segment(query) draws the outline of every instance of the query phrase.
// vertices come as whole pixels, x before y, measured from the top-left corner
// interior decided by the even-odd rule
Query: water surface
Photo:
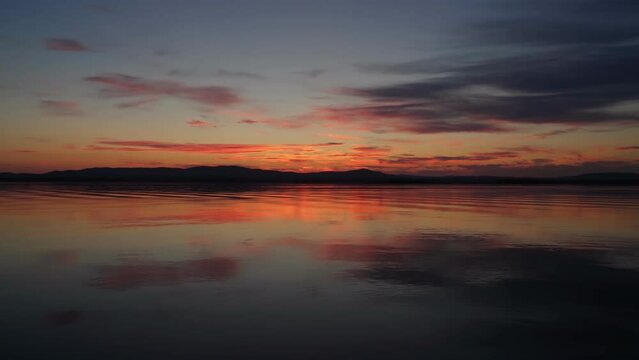
[[[507,359],[572,358],[637,359],[639,353],[639,188],[548,186],[211,186],[194,184],[144,185],[135,184],[93,185],[0,184],[0,329],[0,359]]]

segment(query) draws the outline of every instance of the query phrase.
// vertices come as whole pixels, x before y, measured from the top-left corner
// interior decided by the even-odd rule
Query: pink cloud
[[[189,126],[193,127],[202,128],[211,128],[215,127],[215,125],[209,122],[203,120],[191,119],[193,120],[189,120],[186,122]]]
[[[623,146],[621,147],[617,147],[616,150],[622,151],[635,150],[639,150],[639,146]]]
[[[146,97],[146,99],[140,101],[143,103],[157,100],[162,97],[171,97],[206,105],[223,106],[229,106],[242,101],[239,95],[233,90],[227,87],[219,86],[191,86],[172,81],[156,81],[120,74],[105,74],[107,75],[94,76],[85,78],[86,81],[97,83],[103,85],[102,92],[108,96],[115,97]],[[120,104],[119,107],[127,107],[126,105]]]
[[[45,40],[45,45],[48,50],[59,51],[72,51],[76,52],[87,51],[90,49],[80,42],[76,40],[65,38],[52,38]]]

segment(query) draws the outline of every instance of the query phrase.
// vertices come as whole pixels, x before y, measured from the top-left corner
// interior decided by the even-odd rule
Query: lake
[[[517,186],[350,186],[313,185],[245,186],[190,184],[77,184],[61,185],[0,183],[0,346],[0,359],[485,359],[638,359],[639,351],[639,187]]]

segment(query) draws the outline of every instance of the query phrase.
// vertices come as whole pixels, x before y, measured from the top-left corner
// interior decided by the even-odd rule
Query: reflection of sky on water
[[[633,188],[523,187],[308,187],[216,188],[193,184],[181,190],[174,185],[138,186],[2,186],[0,200],[0,221],[4,234],[0,249],[2,325],[13,330],[1,343],[16,358],[54,357],[64,353],[68,358],[124,358],[128,356],[158,358],[410,358],[537,358],[543,356],[555,358],[634,358],[639,352],[635,340],[639,334],[639,195]]]

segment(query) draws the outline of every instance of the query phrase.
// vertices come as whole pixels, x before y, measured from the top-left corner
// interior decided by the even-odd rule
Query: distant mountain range
[[[388,183],[441,184],[610,184],[639,185],[639,173],[597,173],[566,177],[540,178],[505,177],[483,176],[455,176],[433,177],[406,175],[395,175],[364,169],[345,171],[332,171],[305,173],[254,169],[237,166],[201,166],[183,169],[179,168],[91,168],[79,170],[52,171],[47,173],[37,174],[0,173],[0,181],[37,181],[56,182],[60,181],[71,182],[77,181],[86,182],[111,182],[118,181],[141,182],[178,182],[275,183]]]

